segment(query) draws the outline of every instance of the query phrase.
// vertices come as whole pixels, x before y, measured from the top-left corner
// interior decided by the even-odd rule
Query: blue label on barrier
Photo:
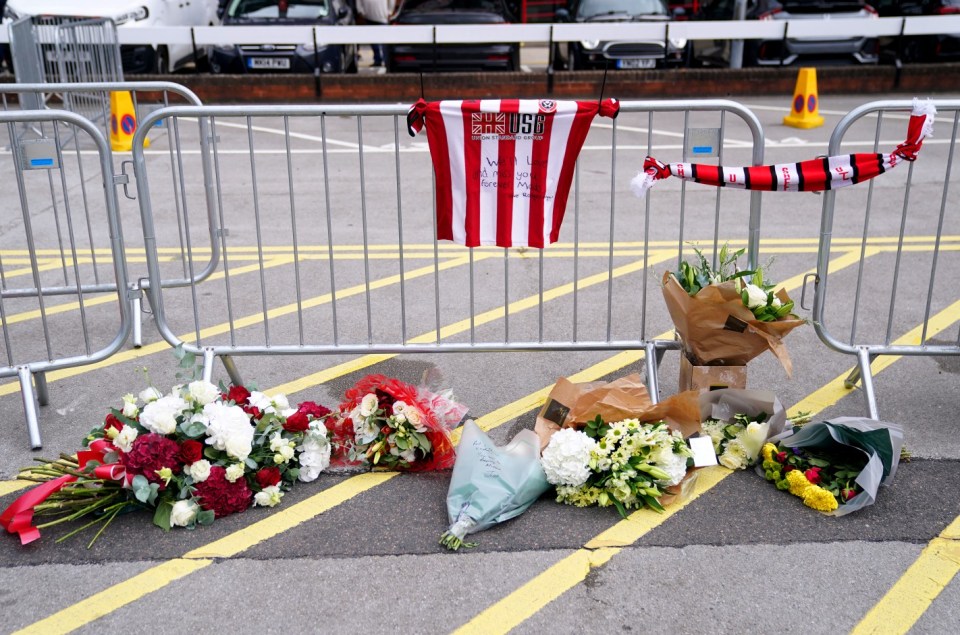
[[[695,154],[713,154],[714,150],[713,146],[694,146],[691,151]]]
[[[46,158],[44,159],[31,159],[30,162],[31,167],[54,167],[54,160],[51,158]]]

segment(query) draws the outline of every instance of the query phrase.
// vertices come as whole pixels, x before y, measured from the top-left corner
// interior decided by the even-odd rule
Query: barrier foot
[[[33,388],[32,375],[28,366],[22,366],[18,368],[18,376],[20,384],[24,411],[31,448],[35,450],[41,449],[42,445],[39,427],[38,416],[38,402]]]
[[[133,331],[132,336],[133,347],[138,349],[142,347],[142,297],[139,292],[131,298],[131,311]]]
[[[244,384],[232,357],[228,355],[221,356],[221,360],[231,380],[231,384],[239,386]]]
[[[879,420],[878,408],[877,406],[873,383],[871,364],[873,357],[869,353],[868,349],[860,348],[857,354],[859,366],[860,381],[864,394],[869,417],[875,420]]]
[[[649,395],[653,403],[659,403],[659,398],[658,371],[660,360],[661,362],[663,352],[657,348],[654,342],[645,342],[645,363],[647,379],[647,384]]]
[[[34,375],[34,383],[36,392],[37,400],[40,406],[47,406],[49,403],[49,395],[47,385],[46,377],[44,372],[36,372]]]

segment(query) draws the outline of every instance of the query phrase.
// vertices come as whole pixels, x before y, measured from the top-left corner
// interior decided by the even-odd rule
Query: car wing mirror
[[[569,11],[565,8],[559,8],[555,10],[555,17],[558,22],[568,22],[570,19],[570,15]]]
[[[337,9],[336,15],[338,20],[342,20],[346,18],[350,15],[350,11],[345,7],[341,7]]]

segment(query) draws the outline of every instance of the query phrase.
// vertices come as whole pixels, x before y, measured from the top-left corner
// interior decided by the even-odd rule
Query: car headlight
[[[140,6],[140,7],[120,14],[114,18],[115,25],[121,25],[130,22],[142,21],[148,19],[150,14],[149,9],[145,6]]]
[[[596,49],[600,44],[599,40],[584,40],[580,41],[580,45],[585,49]]]
[[[327,44],[321,44],[315,45],[312,41],[304,44],[299,47],[299,52],[306,54],[310,54],[316,51],[321,52],[327,49]]]
[[[687,40],[680,38],[670,38],[669,42],[672,47],[676,49],[684,49],[687,44]]]

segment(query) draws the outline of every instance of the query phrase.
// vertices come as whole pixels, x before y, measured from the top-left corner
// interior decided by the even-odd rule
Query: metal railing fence
[[[666,312],[647,310],[660,305],[659,274],[674,267],[695,240],[709,253],[730,239],[749,247],[751,265],[756,263],[760,228],[760,193],[704,188],[687,193],[686,183],[666,183],[640,204],[626,185],[660,138],[669,140],[670,152],[689,158],[693,134],[712,136],[716,159],[735,151],[734,163],[763,163],[764,141],[759,121],[747,108],[729,100],[623,102],[617,120],[596,119],[581,156],[589,152],[589,167],[578,168],[559,242],[543,250],[468,248],[436,242],[430,158],[423,139],[407,139],[404,106],[333,106],[169,107],[146,116],[134,141],[134,165],[146,248],[150,298],[160,333],[169,344],[203,355],[206,377],[219,356],[233,381],[240,381],[234,355],[404,353],[645,349],[648,381],[653,395],[658,395],[657,369],[664,350],[678,348],[676,341],[654,335],[672,330]],[[182,201],[185,260],[174,264],[191,272],[219,248],[221,267],[201,283],[196,275],[185,276],[179,288],[167,284],[170,263],[162,247],[176,229],[157,221],[155,209],[166,201],[153,190],[154,168],[142,144],[148,130],[159,121],[183,134],[183,176],[174,195]],[[202,143],[205,121],[210,143],[212,182],[194,167],[199,155],[189,152],[189,142]],[[713,230],[708,236],[689,235],[683,227],[697,217]],[[216,214],[192,217],[187,210],[213,199]],[[721,235],[721,228],[743,227],[741,237]]]
[[[92,106],[79,113],[99,125],[104,138],[110,138],[111,93],[119,91],[130,92],[137,121],[141,121],[153,110],[178,104],[203,105],[196,94],[184,86],[171,82],[80,82],[72,83],[0,84],[0,112],[19,112],[18,107],[47,101],[43,95],[62,95],[63,103],[50,105],[66,108],[76,104],[75,95],[84,95],[87,106],[95,102],[97,115],[89,118]],[[155,166],[163,162],[174,191],[182,175],[178,129],[160,130],[162,136],[150,131],[154,141],[152,159]],[[125,282],[130,294],[133,325],[132,340],[135,347],[142,344],[142,305],[143,289],[148,283],[145,269],[138,271],[130,269],[131,278]],[[95,151],[88,139],[72,138],[66,135],[57,140],[61,148],[79,157],[85,153]],[[125,170],[130,161],[123,161],[109,178],[123,187],[125,198],[135,200],[135,191]],[[193,269],[194,280],[202,279],[217,269],[219,258],[218,246],[214,244],[209,254],[209,260]],[[185,212],[181,198],[173,197],[169,208],[164,211],[163,220],[182,227]],[[78,161],[76,186],[85,198],[89,181],[82,161]],[[175,285],[189,284],[191,273],[185,269],[162,284]],[[44,289],[44,293],[50,295],[75,293],[72,287],[62,288],[53,286]],[[111,283],[97,282],[95,287],[85,287],[84,292],[99,292],[112,290]],[[187,249],[180,234],[177,241],[168,246],[184,253]],[[208,157],[207,135],[200,135],[201,156]],[[0,296],[9,297],[13,291],[0,283]],[[49,201],[55,200],[54,182],[49,183]],[[200,169],[209,171],[209,160],[202,160]],[[32,133],[44,137],[43,129],[35,128]],[[205,202],[205,209],[212,210],[212,202]],[[0,280],[3,280],[3,265],[0,261]],[[34,125],[33,120],[27,120],[21,125]],[[135,237],[140,235],[139,230],[127,234]],[[128,242],[128,248],[137,246]]]
[[[39,449],[41,442],[36,406],[47,402],[45,372],[93,363],[108,358],[121,347],[131,331],[131,315],[126,283],[128,276],[113,176],[112,160],[108,143],[96,126],[82,116],[60,110],[0,112],[0,134],[6,137],[0,157],[0,172],[9,185],[0,203],[9,226],[0,239],[0,318],[3,338],[0,377],[18,377],[31,445]],[[95,148],[92,153],[69,152],[61,140],[66,136],[84,137],[84,144]],[[97,187],[76,187],[88,177]]]
[[[960,122],[960,100],[931,100],[938,110],[934,139],[949,139],[948,155],[941,166],[922,151],[917,161],[859,187],[824,193],[813,311],[814,326],[821,340],[832,349],[857,356],[857,367],[846,381],[848,388],[860,380],[869,415],[878,419],[878,409],[870,362],[880,355],[938,356],[960,354],[960,336],[937,341],[931,338],[933,311],[948,311],[957,298],[956,287],[951,283],[957,273],[956,235],[960,235],[960,217],[956,214],[954,165]],[[838,123],[830,138],[829,156],[841,154],[849,130],[874,139],[872,152],[889,152],[903,137],[912,101],[873,101],[851,111]],[[863,241],[854,281],[849,272],[837,273],[855,293],[829,294],[829,255],[833,239],[850,236]],[[885,242],[885,255],[872,253],[884,238],[874,234],[882,219],[895,219],[899,226],[897,238]],[[910,325],[922,324],[916,338],[903,336]],[[838,199],[842,199],[843,214],[837,217]]]

